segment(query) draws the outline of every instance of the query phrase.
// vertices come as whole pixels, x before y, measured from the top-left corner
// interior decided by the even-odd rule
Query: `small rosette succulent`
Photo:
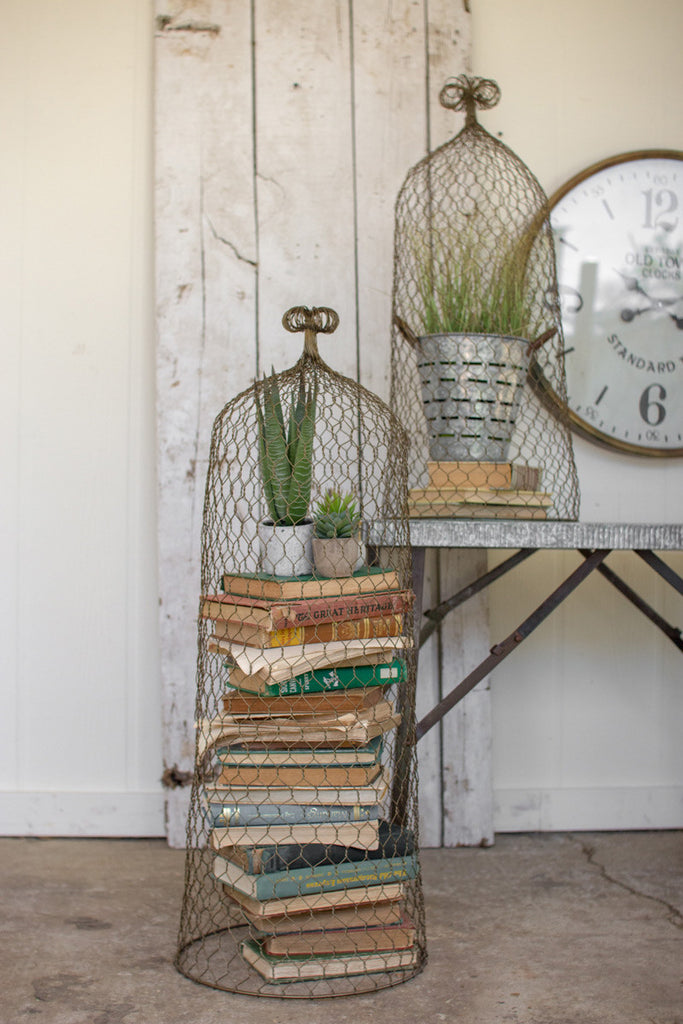
[[[343,495],[338,491],[331,488],[325,494],[315,507],[314,516],[314,535],[318,538],[323,539],[356,537],[358,533],[361,519],[354,495],[350,493]]]

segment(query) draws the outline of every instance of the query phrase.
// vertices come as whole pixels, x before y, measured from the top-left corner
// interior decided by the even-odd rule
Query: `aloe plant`
[[[357,510],[356,500],[353,494],[349,493],[343,495],[337,490],[330,488],[316,506],[314,513],[314,533],[317,538],[327,539],[338,537],[352,537],[357,535],[360,522],[360,514]]]
[[[312,472],[312,455],[315,427],[317,385],[306,386],[302,372],[297,392],[293,393],[286,422],[276,375],[272,371],[270,377],[264,376],[260,390],[256,394],[256,401],[259,432],[259,458],[264,492],[269,514],[274,524],[280,526],[295,526],[306,520],[310,503]]]

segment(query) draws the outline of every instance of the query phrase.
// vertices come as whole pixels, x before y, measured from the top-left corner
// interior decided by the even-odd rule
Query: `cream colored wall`
[[[683,695],[680,652],[602,579],[592,579],[496,673],[493,680],[495,819],[497,829],[683,825]],[[501,136],[534,170],[549,195],[578,171],[604,157],[631,150],[659,147],[683,149],[683,63],[679,57],[683,28],[683,4],[676,0],[574,0],[570,3],[541,0],[472,0],[473,71],[498,81],[503,92],[500,107],[481,118],[487,129]],[[683,463],[679,460],[649,460],[605,451],[577,437],[575,451],[582,492],[582,520],[680,522],[683,509]],[[492,640],[505,636],[544,597],[543,585],[558,584],[576,564],[577,555],[536,554],[515,576],[491,590]],[[623,554],[608,561],[675,625],[681,624],[681,599],[633,556]],[[667,556],[667,561],[683,572],[681,556]]]
[[[150,4],[137,0],[3,0],[0,45],[0,165],[2,372],[0,379],[1,567],[0,832],[41,834],[163,835],[157,633],[153,304],[151,267],[152,23]]]

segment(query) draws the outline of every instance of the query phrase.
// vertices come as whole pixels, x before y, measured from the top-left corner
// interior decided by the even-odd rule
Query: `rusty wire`
[[[377,768],[386,782],[378,797],[381,834],[407,838],[416,865],[418,845],[415,738],[415,678],[409,540],[406,502],[408,443],[405,431],[387,406],[361,386],[330,369],[318,354],[316,334],[333,332],[339,319],[333,310],[295,308],[282,319],[287,330],[305,332],[305,349],[297,364],[270,380],[261,380],[226,404],[214,420],[202,522],[201,603],[210,595],[220,595],[224,575],[254,573],[263,565],[257,525],[269,514],[264,498],[264,452],[259,448],[260,412],[275,383],[284,411],[302,396],[315,396],[315,425],[309,510],[332,488],[353,494],[364,537],[373,524],[390,523],[392,543],[378,553],[360,546],[366,561],[379,570],[395,572],[395,587],[407,602],[397,624],[396,644],[376,661],[403,660],[403,682],[346,692],[391,703],[400,720],[380,737]],[[176,963],[180,971],[197,982],[223,990],[265,996],[319,997],[366,992],[400,983],[421,970],[426,956],[423,900],[419,870],[385,901],[385,886],[375,886],[359,920],[331,909],[326,917],[290,912],[268,921],[240,903],[234,889],[217,879],[212,836],[216,836],[216,779],[231,759],[261,759],[256,777],[231,766],[232,777],[220,795],[220,806],[245,800],[257,813],[265,797],[257,779],[296,749],[298,756],[334,759],[335,754],[317,752],[325,742],[293,741],[280,722],[267,716],[246,745],[233,738],[215,743],[205,727],[223,720],[227,698],[232,701],[255,676],[239,675],[224,650],[215,649],[217,632],[229,624],[235,609],[228,607],[216,617],[198,617],[196,762],[187,827],[186,873]],[[343,956],[327,977],[307,976],[311,956],[281,955],[277,962],[286,977],[276,983],[248,963],[247,950],[263,950],[277,921],[278,940],[298,949],[310,942],[310,954],[330,940],[330,927],[339,917],[334,942],[374,943],[380,911],[408,918],[415,935],[397,961],[385,948],[351,970]],[[238,842],[225,854],[239,863],[266,847],[282,853],[297,847],[293,834],[272,840],[270,825],[260,843]],[[290,698],[294,715],[319,715],[333,695],[303,694]],[[324,779],[331,768],[322,768],[323,781],[311,806],[328,803],[343,779],[325,790]],[[353,856],[342,842],[327,838],[330,858],[367,857],[363,850]],[[301,645],[324,646],[322,624]],[[336,748],[341,762],[359,746],[357,741]],[[310,842],[300,850],[306,864],[311,853]],[[268,743],[258,743],[264,729],[270,729]],[[248,650],[256,656],[263,652],[256,644]],[[342,889],[341,899],[355,897]]]
[[[539,382],[546,381],[562,400],[567,393],[553,241],[545,193],[531,171],[503,142],[489,134],[477,121],[476,110],[494,107],[501,93],[495,81],[463,76],[445,83],[440,96],[442,106],[466,113],[463,130],[410,169],[397,197],[395,218],[391,390],[391,403],[411,438],[411,514],[474,517],[577,519],[580,496],[567,414],[546,402]]]

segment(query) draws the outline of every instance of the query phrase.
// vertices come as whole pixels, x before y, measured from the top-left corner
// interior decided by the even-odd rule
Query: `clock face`
[[[594,166],[573,179],[550,200],[565,348],[565,360],[569,413],[575,429],[591,439],[618,449],[646,455],[683,455],[683,153],[655,151],[616,157]]]

